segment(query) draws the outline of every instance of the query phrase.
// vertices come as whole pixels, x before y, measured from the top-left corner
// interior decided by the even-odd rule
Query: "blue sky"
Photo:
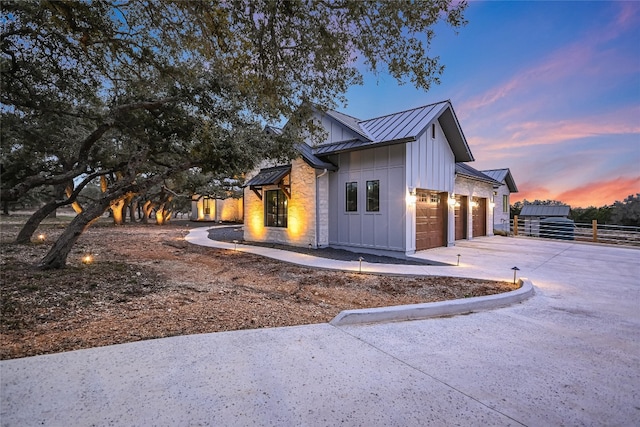
[[[362,120],[447,99],[451,100],[476,161],[470,164],[477,169],[510,168],[520,190],[512,200],[556,199],[576,207],[601,206],[640,192],[640,2],[471,1],[466,13],[468,24],[456,34],[449,26],[438,25],[430,54],[440,57],[446,68],[440,84],[432,87],[429,92],[415,89],[409,84],[400,87],[389,75],[365,75],[365,85],[351,88],[347,94],[348,105],[337,109]]]

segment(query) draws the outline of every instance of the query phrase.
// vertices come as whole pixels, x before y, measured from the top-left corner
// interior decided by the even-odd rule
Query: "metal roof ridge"
[[[423,109],[427,107],[433,107],[439,104],[449,103],[450,105],[450,100],[446,99],[448,100],[445,100],[416,107],[384,115],[364,120],[360,120],[360,122],[365,122],[382,119],[388,117],[396,115],[401,114],[407,113],[416,110]]]

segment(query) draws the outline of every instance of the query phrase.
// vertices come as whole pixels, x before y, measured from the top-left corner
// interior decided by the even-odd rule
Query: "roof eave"
[[[454,154],[456,162],[470,162],[475,160],[472,154],[469,146],[450,102],[448,100],[443,106],[441,112],[437,115],[437,119],[447,139]]]
[[[339,154],[349,152],[359,151],[367,149],[381,147],[406,143],[413,142],[417,139],[414,137],[408,137],[399,139],[386,141],[382,142],[375,142],[365,143],[359,146],[340,149],[324,151],[319,155],[328,155]],[[323,147],[321,146],[316,149],[322,149]],[[336,143],[337,146],[341,143]],[[318,154],[315,151],[314,154]]]

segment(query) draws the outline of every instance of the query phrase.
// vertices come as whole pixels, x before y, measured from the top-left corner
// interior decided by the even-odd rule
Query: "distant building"
[[[243,198],[232,198],[222,199],[207,195],[193,194],[191,201],[192,202],[190,220],[195,221],[228,222],[242,222],[243,216]]]
[[[573,222],[568,219],[570,211],[570,206],[564,205],[552,205],[528,204],[523,206],[519,216],[520,219],[524,220],[524,234],[536,237],[551,237],[558,232],[570,226],[573,227]],[[562,234],[566,234],[563,230]]]

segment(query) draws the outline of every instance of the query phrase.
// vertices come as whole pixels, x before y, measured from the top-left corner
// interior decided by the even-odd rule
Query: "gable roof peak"
[[[380,116],[364,120],[361,120],[361,122],[365,122],[374,120],[383,119],[387,117],[399,115],[409,113],[414,111],[436,106],[442,104],[447,104],[445,103],[451,104],[450,100],[444,100],[442,101],[436,102],[419,106],[412,108],[392,113],[390,113]]]

